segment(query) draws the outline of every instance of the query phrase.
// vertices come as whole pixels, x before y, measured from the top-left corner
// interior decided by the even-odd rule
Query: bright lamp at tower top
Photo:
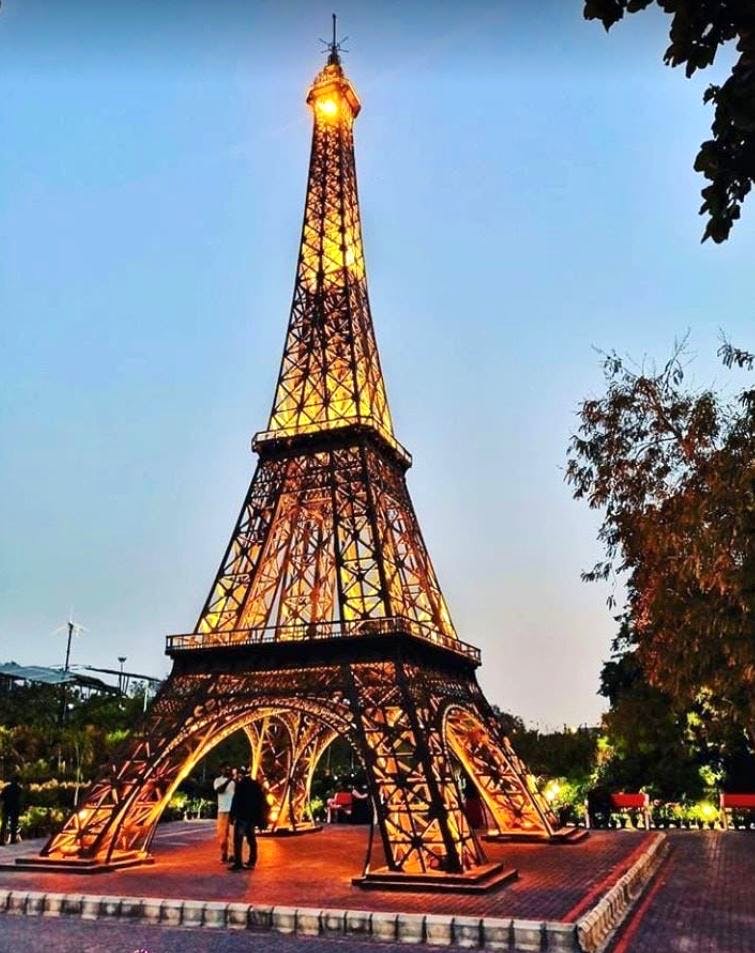
[[[334,122],[343,119],[350,121],[357,116],[361,108],[361,103],[350,81],[346,76],[339,61],[332,62],[332,56],[328,63],[316,76],[307,96],[307,103],[313,107],[316,119]]]

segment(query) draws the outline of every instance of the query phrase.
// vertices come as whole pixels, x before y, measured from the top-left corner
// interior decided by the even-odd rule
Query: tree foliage
[[[711,183],[702,189],[703,202],[699,213],[709,216],[702,239],[712,238],[716,244],[726,240],[755,179],[755,4],[750,0],[584,0],[584,18],[599,20],[607,30],[627,14],[635,13],[656,4],[671,17],[669,46],[664,55],[664,62],[671,66],[684,65],[687,78],[712,64],[720,47],[735,39],[739,57],[723,85],[709,85],[703,100],[715,106],[711,138],[702,143],[694,164],[695,170],[703,174]]]
[[[521,718],[493,706],[493,710],[504,732],[510,739],[518,755],[523,758],[529,769],[536,775],[580,781],[586,780],[594,770],[599,732],[597,728],[581,726],[574,729],[564,726],[563,730],[542,731],[536,728],[527,727]]]
[[[568,450],[567,476],[576,497],[604,513],[598,536],[605,548],[605,558],[583,577],[591,581],[619,574],[626,585],[626,611],[637,656],[651,684],[667,693],[680,706],[689,706],[703,693],[742,724],[755,740],[755,389],[744,390],[733,402],[709,389],[697,392],[685,387],[684,346],[679,346],[661,371],[633,367],[613,352],[604,359],[606,394],[583,402],[579,411],[580,426]],[[720,350],[725,363],[751,368],[753,356],[726,345]]]
[[[613,643],[613,656],[602,667],[600,693],[608,699],[611,706],[601,721],[606,745],[601,760],[599,780],[608,790],[647,790],[653,797],[669,801],[693,801],[718,786],[728,791],[751,791],[755,782],[755,757],[748,747],[746,732],[728,717],[728,712],[717,709],[708,693],[701,693],[691,705],[682,707],[663,691],[650,683],[639,661],[629,620],[621,619],[620,631]]]
[[[610,700],[610,708],[602,720],[610,755],[604,759],[601,781],[612,791],[628,791],[647,790],[653,797],[671,801],[697,799],[703,792],[706,783],[700,769],[704,763],[696,734],[691,730],[687,713],[675,707],[667,695],[648,681],[635,652],[629,646],[632,642],[626,621],[614,645],[617,654],[602,667],[600,693]]]

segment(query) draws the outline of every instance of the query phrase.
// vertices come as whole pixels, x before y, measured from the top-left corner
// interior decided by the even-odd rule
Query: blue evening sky
[[[659,13],[640,14],[606,33],[581,19],[582,0],[341,2],[338,11],[349,39],[346,66],[365,104],[357,125],[357,157],[373,313],[399,439],[415,454],[410,490],[461,637],[483,648],[482,684],[492,701],[543,725],[592,721],[600,714],[597,677],[615,628],[601,588],[580,583],[579,573],[598,557],[595,515],[571,499],[563,480],[564,455],[579,400],[600,390],[599,347],[664,360],[676,338],[690,328],[697,382],[732,380],[715,359],[719,328],[751,348],[755,249],[755,198],[727,245],[700,245],[699,187],[691,162],[712,118],[700,97],[731,59],[693,81],[661,65],[667,22]],[[322,60],[317,39],[328,32],[331,2],[6,0],[0,11],[0,313],[2,317],[0,660],[61,665],[65,641],[55,630],[72,610],[88,630],[74,644],[73,662],[114,667],[119,654],[133,670],[164,674],[164,634],[190,630],[213,578],[252,472],[249,436],[266,423],[286,325],[301,220],[310,131],[304,95]]]

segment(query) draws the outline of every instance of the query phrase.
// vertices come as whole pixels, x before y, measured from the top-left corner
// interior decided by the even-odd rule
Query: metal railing
[[[356,415],[333,421],[327,421],[257,432],[252,439],[252,448],[257,450],[266,443],[289,439],[304,434],[310,435],[321,434],[357,427],[367,428],[372,430],[399,455],[409,467],[412,463],[412,456],[406,448],[377,419],[370,415]]]
[[[170,653],[179,651],[268,644],[283,642],[328,640],[339,638],[356,638],[366,636],[386,636],[402,633],[427,641],[464,656],[479,664],[481,658],[479,649],[454,637],[441,632],[431,626],[403,617],[382,617],[377,619],[309,623],[168,635],[165,649]]]

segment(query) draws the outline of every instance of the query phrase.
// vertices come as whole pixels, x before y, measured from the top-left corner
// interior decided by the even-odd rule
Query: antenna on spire
[[[348,36],[345,36],[339,41],[337,37],[337,16],[334,12],[332,15],[332,38],[329,42],[321,38],[320,41],[329,52],[328,65],[340,65],[340,54],[349,51],[343,47],[343,43],[348,40]]]

